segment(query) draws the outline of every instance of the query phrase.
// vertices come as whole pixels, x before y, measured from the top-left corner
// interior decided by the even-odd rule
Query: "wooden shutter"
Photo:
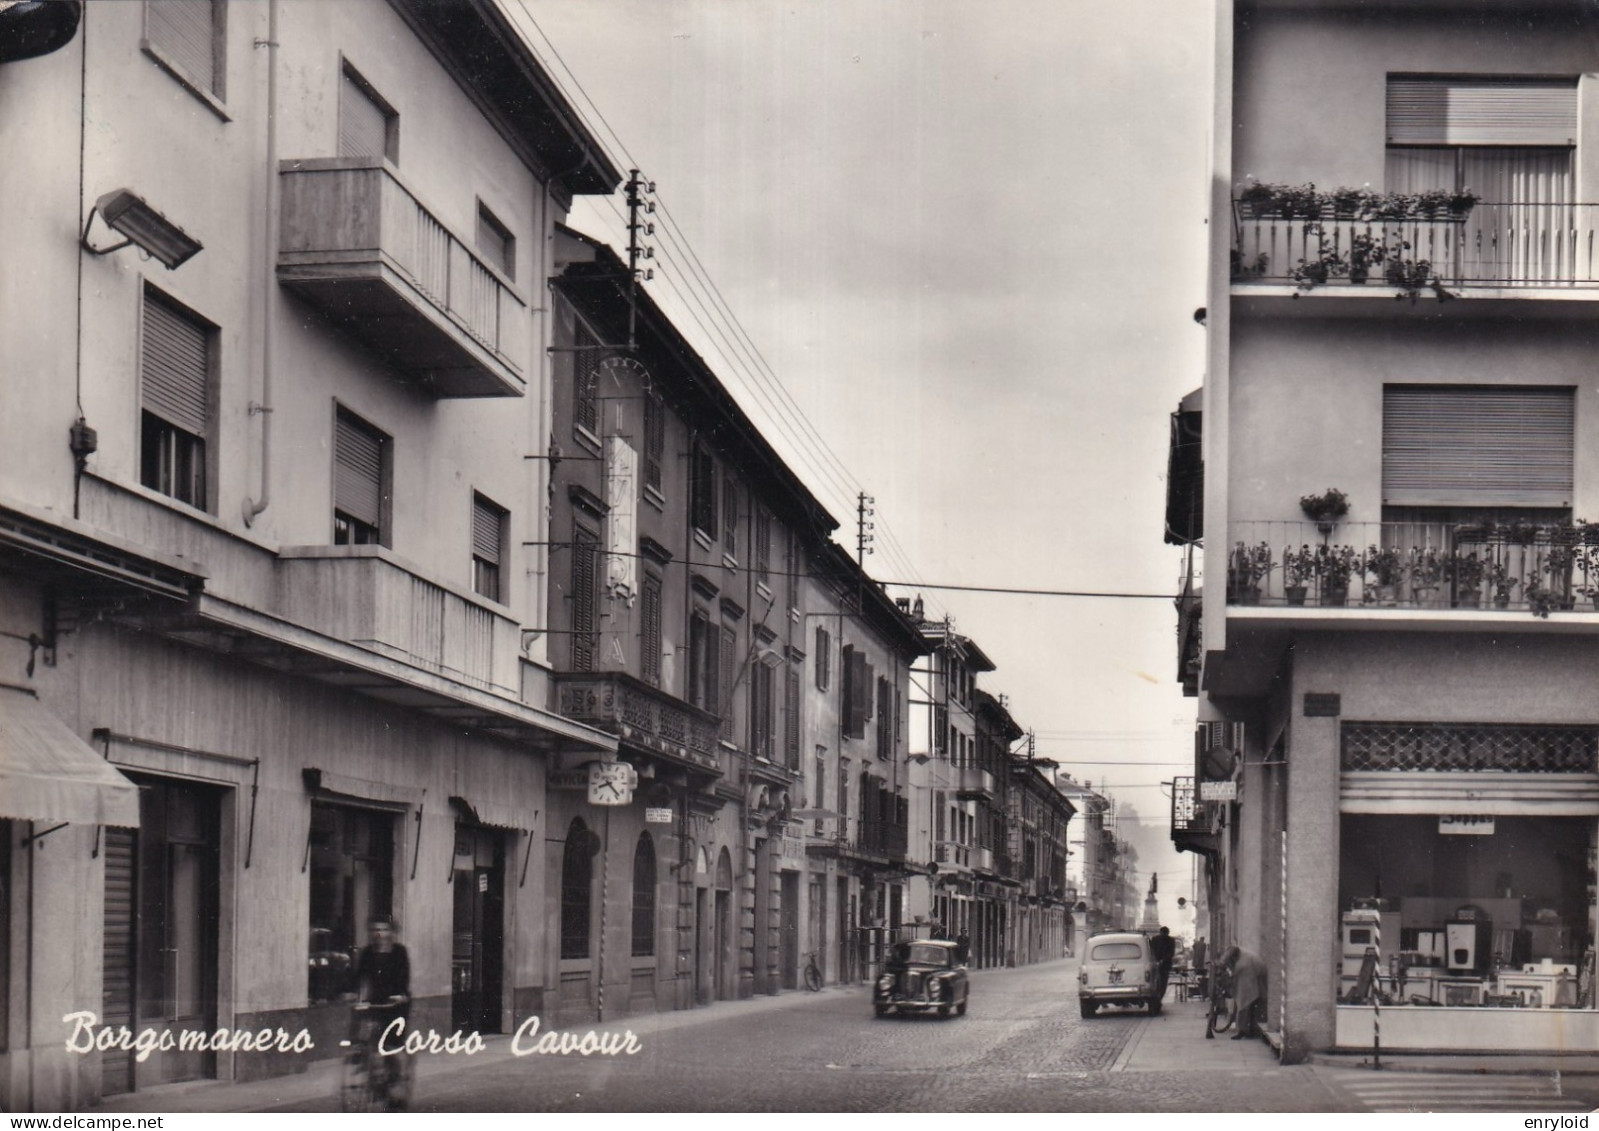
[[[197,436],[205,436],[208,415],[209,336],[207,330],[147,293],[144,300],[141,375],[144,407],[167,422]]]
[[[800,678],[797,670],[791,666],[786,669],[785,688],[785,757],[788,768],[796,770],[799,768],[800,744]]]
[[[210,0],[146,0],[147,37],[154,47],[182,70],[186,76],[209,92],[218,93],[216,57],[217,37],[217,6]]]
[[[647,394],[644,405],[645,425],[644,479],[645,485],[660,489],[663,481],[663,465],[665,445],[665,410],[660,398]]]
[[[641,616],[642,622],[641,645],[641,668],[644,681],[659,686],[662,649],[661,640],[662,609],[661,605],[662,583],[659,577],[646,573],[643,580]]]
[[[573,671],[588,671],[593,669],[597,613],[595,577],[598,535],[578,525],[573,532],[571,593],[572,601],[572,641]]]
[[[722,734],[730,740],[733,736],[733,692],[737,677],[738,667],[736,659],[736,639],[734,629],[726,625],[721,629],[719,664],[719,679],[717,701],[722,719]]]
[[[341,156],[377,158],[388,156],[388,113],[352,74],[346,71],[342,77],[339,119],[339,151]]]
[[[336,417],[334,506],[355,520],[376,528],[381,526],[383,438],[341,411]]]
[[[1525,79],[1389,77],[1387,89],[1387,136],[1390,145],[1473,145],[1564,146],[1575,144],[1577,129],[1577,88],[1575,79]]]
[[[105,1025],[134,1029],[135,879],[136,835],[135,830],[108,826],[104,828],[105,885],[103,927],[103,979],[101,1016]],[[131,1052],[113,1049],[104,1052],[102,1062],[102,1094],[119,1094],[133,1091],[133,1056]]]
[[[1572,388],[1456,387],[1391,385],[1384,389],[1382,497],[1385,505],[1569,507],[1573,491],[1574,397]]]
[[[474,498],[472,533],[472,555],[492,565],[498,565],[500,561],[503,533],[503,520],[505,511],[481,498]]]

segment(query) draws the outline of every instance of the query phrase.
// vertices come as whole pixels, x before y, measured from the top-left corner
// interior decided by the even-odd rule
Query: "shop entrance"
[[[504,909],[503,886],[504,836],[485,828],[460,824],[456,825],[453,882],[452,982],[452,1027],[458,1030],[494,1033],[501,1031]]]
[[[732,896],[732,871],[729,853],[724,847],[718,857],[714,910],[714,971],[713,982],[717,1000],[727,1000],[736,996],[734,981],[736,966],[733,953]]]
[[[782,871],[780,875],[780,959],[780,984],[782,988],[791,990],[797,988],[799,963],[799,888],[800,874],[796,871]]]
[[[106,1026],[212,1032],[217,1025],[221,789],[155,778],[134,778],[140,789],[140,829],[105,828],[104,972],[102,1018]],[[141,1063],[133,1053],[113,1050],[104,1054],[102,1094],[116,1094],[154,1085],[216,1076],[215,1053],[156,1049]]]

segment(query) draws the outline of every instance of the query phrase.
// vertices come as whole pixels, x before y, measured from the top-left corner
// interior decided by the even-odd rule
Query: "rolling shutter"
[[[1573,490],[1574,397],[1572,388],[1474,388],[1391,385],[1384,389],[1382,497],[1385,505],[1450,505],[1554,507],[1570,506]]]
[[[382,492],[382,458],[383,438],[340,411],[336,419],[335,442],[335,508],[356,520],[373,527],[380,527]]]
[[[144,407],[167,422],[196,436],[204,436],[209,413],[208,396],[209,349],[207,329],[191,321],[152,295],[147,294],[144,301],[141,376]]]
[[[474,502],[472,530],[472,555],[492,565],[498,565],[500,561],[502,538],[503,510],[478,497]]]
[[[339,122],[339,151],[341,156],[379,158],[388,156],[388,114],[350,73],[345,72],[342,77]]]
[[[1390,77],[1387,86],[1387,138],[1389,145],[1453,145],[1566,146],[1575,144],[1577,129],[1577,86],[1573,79],[1411,78]]]
[[[104,829],[105,891],[104,896],[102,1018],[105,1026],[134,1028],[135,920],[135,830],[107,825]],[[102,1054],[102,1094],[109,1095],[133,1091],[133,1052],[111,1049]]]
[[[216,8],[212,0],[146,0],[147,36],[151,44],[207,91],[217,93],[216,70]]]

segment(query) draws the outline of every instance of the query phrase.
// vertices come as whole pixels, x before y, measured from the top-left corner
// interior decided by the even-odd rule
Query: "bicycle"
[[[404,1054],[385,1055],[378,1049],[382,1033],[398,1014],[404,999],[394,998],[386,1006],[360,1001],[353,1006],[351,1030],[340,1089],[341,1109],[347,1112],[370,1112],[406,1109],[409,1101],[409,1078]]]
[[[816,961],[816,952],[808,955],[807,963],[804,973],[804,981],[806,989],[811,992],[817,992],[821,990],[823,983],[823,974]]]

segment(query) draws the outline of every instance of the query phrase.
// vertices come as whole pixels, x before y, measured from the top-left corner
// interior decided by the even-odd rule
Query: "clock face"
[[[637,783],[637,773],[632,765],[621,762],[604,762],[590,764],[588,784],[588,800],[590,804],[603,805],[625,805],[631,803],[633,791]]]

